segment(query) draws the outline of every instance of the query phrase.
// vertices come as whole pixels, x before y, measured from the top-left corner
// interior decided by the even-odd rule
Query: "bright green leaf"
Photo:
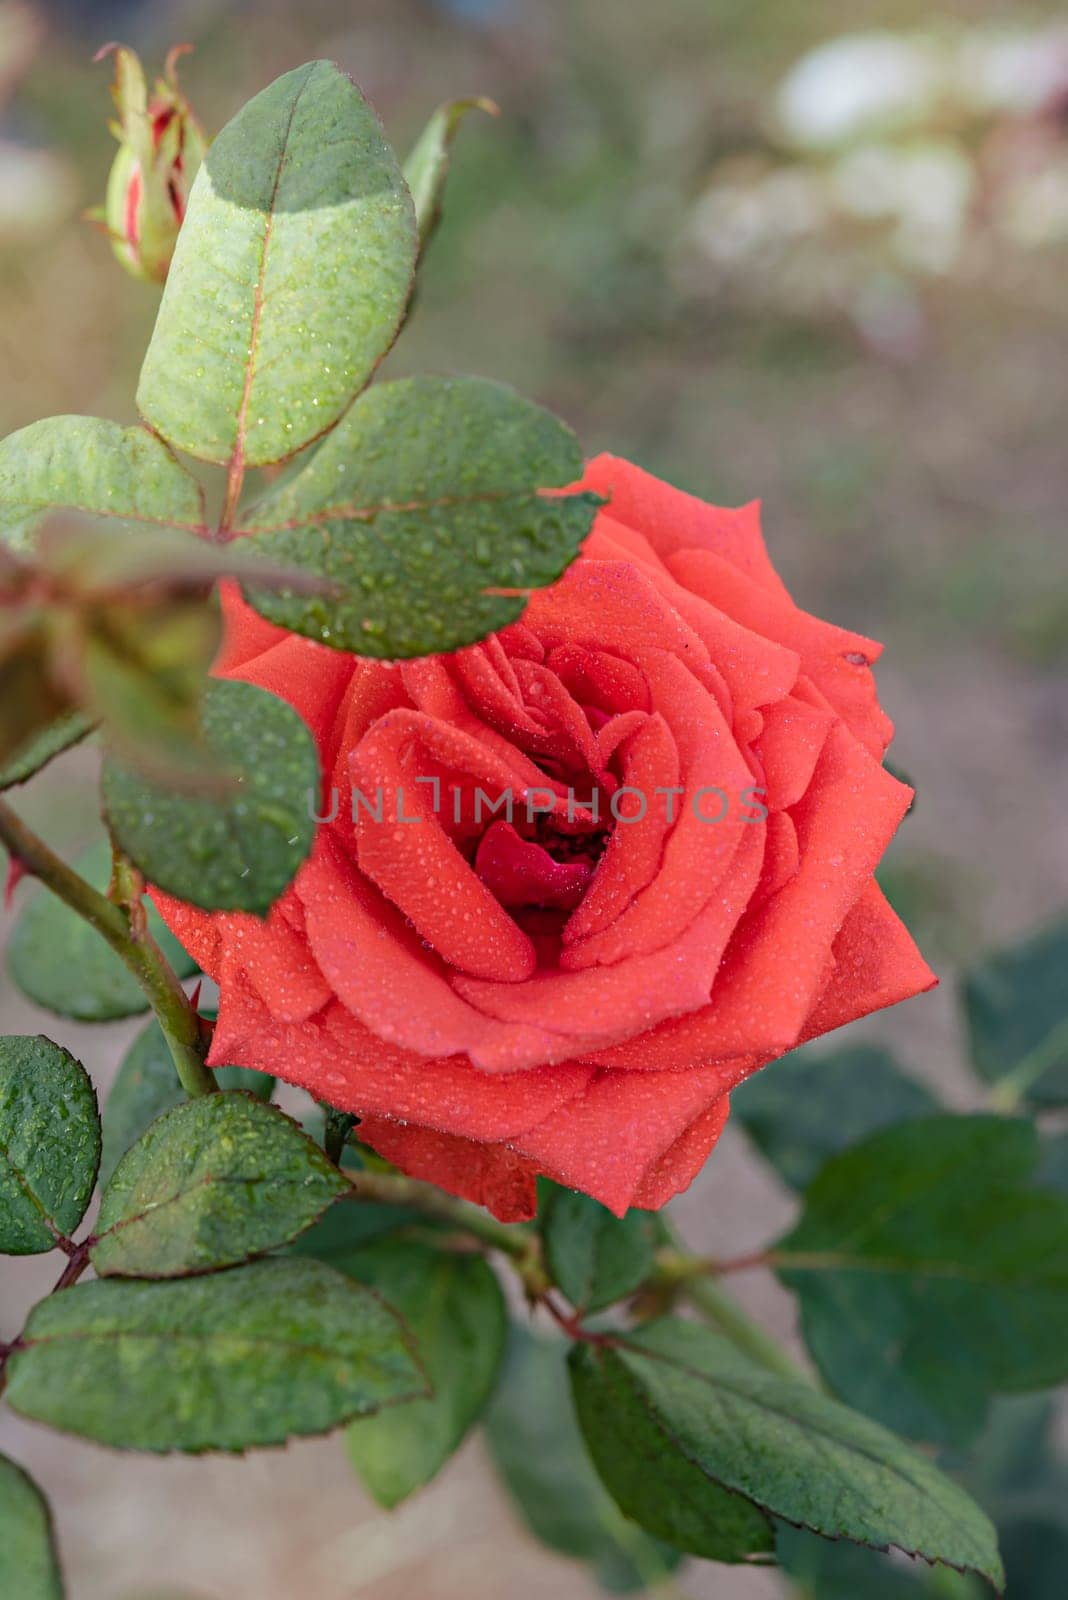
[[[205,743],[216,756],[220,770],[234,772],[236,787],[232,796],[198,796],[153,783],[113,759],[104,767],[103,794],[107,820],[118,843],[153,884],[187,902],[209,909],[239,910],[264,915],[285,889],[312,848],[319,789],[319,764],[315,743],[305,723],[286,702],[253,685],[240,681],[214,680],[207,686],[202,715]]]
[[[129,427],[94,417],[62,415],[33,423],[0,441],[0,535],[16,548],[30,549],[38,520],[52,511],[70,510],[117,519],[132,525],[169,526],[198,530],[204,524],[203,491],[162,441],[143,426]]]
[[[925,1087],[902,1072],[890,1054],[877,1046],[859,1044],[824,1054],[807,1049],[793,1052],[740,1084],[731,1097],[731,1113],[784,1181],[796,1189],[803,1189],[828,1157],[882,1127],[938,1111],[939,1103]]]
[[[262,465],[287,457],[332,426],[369,377],[395,337],[410,291],[416,251],[415,213],[400,170],[374,113],[349,78],[328,61],[316,61],[288,72],[246,104],[213,141],[194,183],[136,396],[142,413],[163,437],[196,457],[239,465]]]
[[[1003,1580],[994,1531],[984,1514],[949,1478],[887,1430],[800,1381],[783,1378],[748,1360],[727,1340],[696,1323],[665,1319],[610,1342],[576,1344],[570,1359],[578,1416],[598,1471],[624,1511],[650,1530],[706,1555],[722,1544],[766,1550],[771,1532],[757,1510],[825,1535],[879,1547],[890,1546],[984,1576],[999,1589]]]
[[[449,102],[439,107],[431,117],[405,163],[404,175],[414,201],[420,239],[424,248],[440,220],[444,190],[450,163],[451,146],[465,117],[473,110],[480,110],[494,116],[499,115],[499,109],[493,101],[478,96]]]
[[[62,716],[47,726],[19,749],[16,754],[0,767],[0,791],[26,782],[58,755],[83,739],[91,731],[92,721],[81,712],[75,711]]]
[[[21,1347],[9,1358],[6,1400],[20,1414],[104,1444],[147,1452],[233,1450],[283,1443],[290,1436],[322,1433],[383,1406],[425,1395],[426,1386],[397,1317],[364,1287],[316,1261],[269,1259],[208,1276],[160,1282],[104,1279],[78,1285],[39,1303],[30,1314]]]
[[[147,1011],[148,1002],[134,977],[102,938],[91,926],[48,892],[40,889],[17,920],[8,949],[9,969],[18,986],[33,1002],[59,1015],[86,1021],[106,1021]],[[148,927],[169,963],[184,978],[196,970],[195,964],[169,932],[154,909],[148,908]],[[97,890],[106,891],[111,877],[111,848],[102,841],[73,863],[75,867]]]
[[[421,1362],[434,1392],[430,1398],[350,1424],[346,1437],[349,1456],[371,1494],[381,1505],[391,1508],[431,1480],[461,1443],[494,1388],[505,1346],[507,1318],[501,1291],[493,1272],[480,1256],[435,1250],[418,1242],[381,1242],[337,1264],[373,1289],[401,1314],[414,1337]]]
[[[255,535],[251,547],[280,566],[306,569],[336,584],[335,596],[248,591],[253,604],[268,620],[337,648],[390,659],[453,650],[504,626],[523,613],[529,590],[553,582],[575,556],[599,502],[588,494],[542,496],[538,491],[566,486],[582,474],[581,454],[572,432],[548,413],[500,385],[477,379],[415,378],[373,387],[297,473],[259,503],[246,522]]]
[[[120,1161],[103,1195],[90,1256],[97,1274],[160,1278],[212,1271],[280,1247],[309,1227],[348,1185],[316,1144],[283,1112],[243,1093],[225,1092],[187,1101],[162,1115]]]
[[[138,1035],[124,1057],[106,1098],[103,1110],[103,1139],[100,1172],[101,1187],[107,1187],[121,1158],[160,1115],[185,1102],[187,1097],[178,1079],[172,1056],[158,1023],[153,1019]],[[223,1066],[212,1070],[216,1081],[222,1090],[245,1090],[263,1101],[269,1101],[276,1081],[268,1075],[249,1069]]]
[[[912,1437],[964,1444],[980,1428],[991,1392],[1042,1388],[1068,1375],[1068,1197],[1032,1185],[1041,1153],[1037,1133],[1028,1123],[985,1116],[961,1117],[945,1114],[887,1129],[831,1159],[807,1190],[802,1219],[772,1251],[781,1280],[800,1296],[805,1341],[827,1383],[848,1402]]]
[[[29,1476],[8,1458],[0,1455],[0,1594],[13,1600],[62,1600],[63,1590],[47,1501]]]
[[[576,1423],[568,1391],[563,1340],[541,1340],[513,1327],[508,1365],[486,1417],[485,1432],[499,1472],[531,1534],[553,1550],[590,1564],[604,1589],[623,1594],[658,1585],[680,1563],[680,1552],[651,1537],[623,1516],[596,1476]]]
[[[974,1065],[984,1081],[997,1086],[997,1093],[1007,1110],[1022,1102],[1042,1106],[1068,1104],[1068,917],[1064,917],[1026,940],[990,955],[964,978],[962,997]]]
[[[539,1212],[547,1265],[556,1284],[578,1310],[595,1311],[626,1297],[641,1285],[652,1268],[655,1240],[653,1215],[635,1209],[618,1219],[602,1205],[587,1196],[552,1185],[544,1185]]]
[[[85,1069],[67,1052],[44,1037],[7,1036],[0,1038],[0,1252],[17,1255],[41,1253],[54,1249],[58,1237],[69,1238],[82,1218],[95,1184],[100,1155],[101,1138],[95,1091]]]

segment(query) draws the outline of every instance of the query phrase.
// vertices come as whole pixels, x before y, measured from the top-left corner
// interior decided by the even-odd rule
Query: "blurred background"
[[[135,46],[154,74],[170,42],[193,42],[182,83],[210,134],[275,75],[313,56],[331,56],[358,79],[402,152],[440,100],[488,94],[503,114],[466,123],[417,309],[389,368],[472,371],[512,382],[571,421],[589,454],[608,447],[703,497],[730,505],[761,497],[770,550],[803,606],[886,642],[879,686],[900,731],[892,759],[918,787],[918,800],[882,871],[884,886],[946,979],[986,948],[1022,934],[1068,903],[1068,550],[1063,521],[1068,498],[1068,24],[1056,3],[902,0],[324,0],[0,3],[0,432],[61,411],[133,420],[133,390],[159,291],[126,278],[80,212],[101,200],[112,153],[108,65],[91,66],[93,51],[113,37]],[[25,1461],[53,1497],[73,1600],[399,1599],[597,1593],[586,1573],[537,1547],[516,1520],[476,1440],[437,1483],[391,1518],[373,1510],[331,1440],[233,1462],[126,1461],[2,1418],[0,1444]],[[793,1212],[788,1197],[730,1135],[677,1213],[694,1246],[735,1252],[763,1243]],[[961,1065],[953,982],[936,994],[852,1031],[882,1040],[957,1107],[977,1096]],[[26,797],[53,841],[75,848],[93,837],[92,757],[79,750],[49,770]],[[57,1027],[1,978],[4,1032],[49,1031],[81,1056],[102,1085],[137,1027]],[[786,1593],[775,1575],[692,1565],[666,1594],[760,1600]],[[0,1276],[0,1336],[17,1327],[27,1301],[52,1283],[52,1262],[6,1263]],[[751,1307],[789,1337],[792,1305],[770,1282],[737,1284]]]

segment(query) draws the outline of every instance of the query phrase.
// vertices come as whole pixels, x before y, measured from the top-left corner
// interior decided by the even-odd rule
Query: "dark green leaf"
[[[318,1262],[272,1259],[203,1277],[157,1282],[105,1279],[77,1285],[38,1304],[29,1315],[22,1346],[9,1358],[6,1400],[20,1414],[107,1445],[158,1452],[244,1449],[282,1443],[290,1436],[320,1433],[386,1405],[424,1395],[427,1389],[397,1317],[368,1290]]]
[[[985,1081],[996,1085],[1007,1110],[1021,1102],[1041,1105],[1068,1104],[1068,917],[1063,918],[1024,941],[994,953],[969,973],[963,985],[963,1003],[974,1066]]]
[[[671,1425],[645,1397],[641,1373],[631,1378],[624,1355],[583,1345],[575,1348],[570,1359],[574,1402],[581,1428],[598,1474],[623,1512],[651,1534],[689,1552],[717,1562],[736,1563],[770,1551],[774,1543],[772,1527],[759,1507],[725,1487],[723,1474],[697,1469],[688,1449],[680,1451],[671,1436]]]
[[[308,1227],[348,1185],[313,1141],[283,1112],[243,1093],[223,1092],[188,1101],[163,1114],[120,1161],[102,1199],[90,1260],[100,1276],[172,1277],[215,1270],[280,1247]]]
[[[474,97],[445,103],[435,111],[405,163],[404,175],[414,201],[420,239],[424,247],[439,222],[445,185],[449,169],[451,146],[464,119],[472,110],[480,110],[494,116],[499,115],[499,109],[492,100]]]
[[[429,1225],[425,1214],[403,1207],[342,1198],[332,1206],[313,1227],[294,1241],[289,1252],[343,1266],[345,1260],[355,1252],[400,1229],[417,1226],[424,1231]]]
[[[930,1568],[921,1562],[843,1542],[829,1540],[780,1523],[777,1531],[776,1550],[778,1561],[793,1582],[797,1595],[814,1600],[922,1600],[922,1596],[977,1600],[988,1592],[974,1577],[939,1568],[935,1579]]]
[[[0,769],[0,790],[24,783],[50,762],[53,758],[82,740],[91,731],[92,721],[81,712],[73,711],[65,714],[46,727],[18,750]]]
[[[149,527],[170,526],[195,530],[203,525],[203,491],[162,442],[143,426],[128,427],[93,417],[62,415],[35,422],[0,441],[0,536],[19,549],[31,549],[37,521],[52,511],[72,510]]]
[[[347,1431],[348,1454],[366,1486],[381,1506],[392,1507],[432,1479],[460,1444],[494,1388],[504,1350],[507,1320],[502,1294],[493,1272],[479,1255],[444,1252],[416,1242],[382,1242],[338,1263],[344,1270],[380,1293],[402,1316],[415,1339],[419,1357],[433,1391],[432,1396],[394,1411],[354,1422]]]
[[[654,1218],[647,1212],[632,1210],[618,1219],[602,1205],[586,1196],[548,1183],[541,1188],[540,1223],[547,1264],[554,1281],[577,1309],[594,1312],[634,1292],[649,1274],[653,1262],[654,1244]]]
[[[924,1086],[902,1073],[890,1053],[876,1046],[856,1045],[825,1054],[806,1049],[792,1053],[740,1084],[731,1097],[731,1115],[740,1120],[750,1138],[786,1183],[803,1190],[827,1157],[849,1146],[877,1129],[939,1110],[939,1103]]]
[[[578,1416],[598,1470],[623,1510],[651,1530],[706,1555],[718,1547],[768,1549],[771,1530],[756,1509],[827,1536],[883,1548],[890,1546],[984,1576],[1000,1588],[1002,1575],[993,1528],[978,1507],[936,1467],[886,1430],[798,1380],[779,1377],[744,1357],[731,1343],[698,1324],[666,1318],[610,1343],[576,1345],[570,1359]]]
[[[282,566],[306,569],[336,584],[335,597],[250,591],[251,602],[270,621],[340,649],[391,659],[452,650],[502,627],[522,614],[529,590],[553,582],[577,553],[599,502],[588,494],[542,496],[540,490],[565,486],[581,475],[581,455],[574,437],[555,417],[500,385],[476,379],[415,378],[372,387],[296,474],[258,505],[248,520],[255,550]]]
[[[54,1249],[58,1237],[70,1237],[83,1215],[93,1190],[100,1158],[101,1138],[95,1091],[83,1067],[67,1052],[44,1037],[7,1036],[0,1038],[0,1251],[17,1255],[41,1253]]]
[[[178,447],[209,461],[261,465],[289,456],[334,424],[391,344],[408,300],[416,252],[415,213],[399,168],[373,112],[353,83],[330,62],[318,60],[286,73],[244,106],[212,142],[192,189],[138,390],[138,406],[154,428]]]
[[[10,971],[22,992],[39,1005],[59,1015],[86,1021],[106,1021],[147,1011],[149,1004],[135,978],[96,931],[51,894],[40,889],[17,920],[7,952]],[[195,964],[169,932],[154,909],[148,907],[148,928],[179,977],[187,977],[196,970]],[[74,866],[98,891],[107,891],[111,874],[111,848],[103,841],[75,861]]]
[[[1068,1198],[1032,1187],[1041,1147],[1031,1125],[986,1116],[958,1117],[946,1114],[894,1127],[831,1159],[806,1192],[802,1221],[773,1251],[783,1283],[800,1294],[805,1341],[827,1382],[850,1403],[913,1437],[963,1443],[979,1430],[991,1392],[1045,1387],[1068,1374]]]
[[[6,1457],[0,1455],[0,1594],[13,1600],[62,1600],[63,1590],[47,1502],[29,1476]]]
[[[107,1186],[120,1159],[162,1113],[184,1103],[187,1097],[178,1079],[171,1054],[158,1023],[153,1020],[139,1034],[125,1055],[105,1101],[103,1112],[103,1145],[100,1170],[100,1185]],[[245,1090],[263,1101],[270,1101],[275,1081],[271,1076],[246,1068],[220,1067],[213,1070],[216,1081],[223,1090]]]
[[[202,718],[205,741],[221,769],[233,771],[236,787],[231,797],[202,797],[154,784],[114,759],[104,770],[103,795],[108,822],[119,844],[152,883],[176,897],[205,908],[266,913],[290,882],[312,847],[319,790],[319,766],[315,743],[305,723],[286,702],[257,687],[241,681],[212,680],[205,693]]]
[[[530,1533],[549,1547],[592,1566],[603,1588],[622,1594],[657,1585],[680,1563],[680,1552],[650,1537],[622,1515],[596,1476],[579,1432],[567,1389],[564,1342],[536,1339],[519,1329],[513,1329],[509,1361],[486,1418],[485,1431],[498,1469]]]

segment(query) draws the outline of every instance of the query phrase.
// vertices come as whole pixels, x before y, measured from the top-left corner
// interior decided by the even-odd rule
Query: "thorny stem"
[[[720,1261],[691,1256],[682,1247],[666,1219],[661,1220],[669,1245],[659,1251],[653,1286],[684,1297],[695,1310],[716,1327],[739,1349],[770,1371],[791,1379],[809,1382],[808,1377],[776,1340],[721,1288],[714,1278],[722,1274],[771,1264],[772,1254],[764,1250]]]
[[[538,1236],[524,1228],[501,1223],[479,1207],[451,1197],[434,1186],[406,1176],[365,1170],[344,1170],[356,1200],[410,1207],[510,1257],[531,1302],[542,1305],[570,1338],[590,1342],[610,1342],[614,1335],[594,1333],[584,1327],[580,1314],[568,1310],[554,1295],[551,1281],[542,1262]],[[652,1284],[682,1295],[740,1349],[768,1370],[795,1380],[810,1381],[779,1344],[708,1276],[717,1266],[674,1247],[660,1251]]]
[[[132,973],[152,1007],[168,1045],[182,1086],[191,1097],[215,1091],[215,1080],[203,1061],[201,1032],[197,1015],[178,979],[149,932],[143,918],[139,884],[129,863],[119,857],[115,885],[120,896],[128,896],[129,904],[118,904],[95,889],[42,841],[7,802],[0,799],[0,840],[15,860],[100,933]]]

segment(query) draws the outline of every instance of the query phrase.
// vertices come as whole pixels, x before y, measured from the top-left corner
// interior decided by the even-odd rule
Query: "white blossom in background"
[[[948,25],[921,33],[866,32],[844,35],[810,51],[789,71],[774,96],[767,145],[717,165],[693,208],[677,271],[687,291],[810,315],[845,314],[869,344],[895,358],[908,358],[922,346],[925,327],[923,281],[982,269],[1001,254],[1068,242],[1068,26]]]
[[[938,54],[932,43],[884,31],[841,36],[803,56],[787,76],[776,95],[777,116],[787,140],[801,149],[834,146],[866,134],[916,126],[932,111],[938,96],[941,74]]]

